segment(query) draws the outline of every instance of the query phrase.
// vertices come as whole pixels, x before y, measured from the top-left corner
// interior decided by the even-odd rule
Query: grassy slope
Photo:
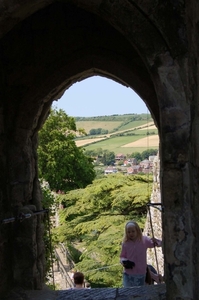
[[[124,122],[120,121],[77,121],[76,124],[77,128],[84,128],[88,135],[91,129],[95,129],[100,128],[105,129],[109,131],[109,133],[118,131],[123,130],[127,130],[136,127],[142,126],[143,124],[147,124],[147,121],[145,120],[141,120],[137,121],[132,121],[124,125],[121,124]]]
[[[92,128],[93,129],[101,128],[109,131],[109,132],[114,130],[114,129],[119,127],[122,123],[122,121],[80,121],[76,122],[76,128],[81,128],[85,129],[86,133],[89,134],[89,132]]]
[[[99,128],[108,129],[110,134],[115,128],[114,134],[119,134],[122,130],[122,133],[131,133],[135,135],[127,136],[113,136],[111,133],[111,136],[104,140],[95,142],[95,138],[99,138],[99,136],[88,136],[83,139],[89,140],[87,139],[92,139],[92,143],[86,146],[86,145],[82,146],[87,150],[92,150],[98,148],[102,148],[103,150],[107,149],[107,150],[115,152],[115,154],[120,153],[126,154],[130,154],[133,152],[141,152],[149,148],[158,149],[158,146],[151,146],[146,134],[147,132],[152,133],[158,134],[158,130],[154,128],[150,129],[151,123],[154,121],[150,118],[148,119],[126,122],[126,115],[123,120],[121,114],[118,119],[113,121],[107,120],[102,121],[102,120],[96,121],[98,120],[92,121],[93,120],[86,121],[84,120],[76,122],[77,128],[84,128],[88,132],[94,128]],[[140,145],[128,147],[122,147],[125,145],[133,142],[139,140],[143,139],[144,137],[147,141],[140,143]],[[141,130],[137,128],[146,124],[146,127]],[[122,125],[123,121],[127,124]],[[78,143],[79,141],[82,139],[78,139]]]
[[[129,136],[115,137],[98,142],[83,147],[87,150],[92,150],[98,148],[102,148],[103,150],[108,149],[106,150],[112,151],[116,154],[121,153],[126,154],[130,154],[133,152],[143,152],[143,151],[148,149],[149,148],[158,149],[158,147],[150,147],[150,142],[149,144],[146,140],[146,145],[145,145],[138,147],[121,147],[124,146],[124,145],[146,137],[146,135],[141,135],[137,136]]]
[[[121,130],[126,130],[137,127],[141,126],[145,124],[147,124],[147,120],[141,120],[137,121],[132,121],[127,124],[122,126],[119,128],[118,127],[119,132]],[[151,121],[150,122],[151,124]]]

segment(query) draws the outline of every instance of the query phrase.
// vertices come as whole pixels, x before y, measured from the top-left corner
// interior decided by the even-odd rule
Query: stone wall
[[[0,1],[0,87],[0,210],[1,220],[15,215],[15,206],[21,207],[29,205],[33,205],[40,210],[40,202],[37,171],[37,162],[35,158],[36,140],[37,132],[45,120],[52,102],[57,99],[74,83],[94,75],[101,75],[130,87],[144,100],[152,115],[159,132],[160,140],[161,175],[161,200],[164,206],[162,218],[164,257],[164,266],[168,300],[185,299],[199,299],[199,233],[198,229],[199,219],[199,139],[198,131],[199,121],[199,45],[198,41],[199,29],[199,0],[183,1],[154,1],[72,0],[68,1],[42,0],[28,1],[11,0],[13,1]],[[25,239],[38,246],[40,250],[31,254],[33,261],[32,265],[28,262],[29,256],[24,256],[20,248],[15,249],[13,241],[21,237],[25,228],[16,236],[13,226],[0,225],[0,291],[10,288],[17,272],[17,282],[27,285],[26,274],[32,274],[29,283],[29,288],[39,288],[40,284],[37,279],[42,278],[43,268],[42,249],[40,241],[42,230],[39,222],[25,232]],[[15,253],[24,264],[19,275],[17,265],[13,264]],[[117,103],[111,99],[115,105],[123,105],[123,99]],[[37,234],[32,230],[36,226]]]
[[[153,236],[157,238],[162,240],[162,215],[163,211],[162,209],[162,205],[158,205],[161,203],[160,184],[160,163],[159,152],[158,154],[154,160],[153,169],[153,185],[151,197],[150,202],[151,205],[148,206],[147,220],[145,226],[144,230],[144,234],[149,236],[151,237]],[[160,274],[164,274],[164,264],[163,251],[162,247],[158,248],[153,249],[148,249],[147,258],[147,263],[153,265],[156,269],[156,270],[160,272]]]

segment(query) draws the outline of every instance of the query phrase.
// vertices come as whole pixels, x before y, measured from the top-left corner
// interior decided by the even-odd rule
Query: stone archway
[[[146,103],[159,129],[160,142],[162,198],[164,206],[163,224],[164,238],[165,271],[167,288],[167,299],[197,299],[198,291],[198,257],[199,235],[197,231],[198,217],[198,161],[199,145],[197,132],[198,116],[198,71],[197,67],[198,51],[197,37],[198,31],[197,23],[199,6],[195,0],[190,0],[186,5],[178,2],[150,1],[144,4],[137,1],[99,1],[81,0],[59,1],[34,1],[34,6],[27,0],[19,1],[13,0],[11,4],[0,3],[2,14],[0,20],[1,27],[0,38],[0,77],[1,89],[0,110],[1,114],[0,123],[1,140],[0,145],[0,192],[1,218],[10,217],[16,214],[22,209],[41,208],[41,197],[37,172],[37,132],[45,120],[53,100],[59,98],[68,87],[75,82],[96,74],[108,77],[133,88]],[[22,223],[19,227],[1,225],[0,232],[0,271],[1,291],[7,289],[11,282],[33,289],[40,288],[44,277],[44,253],[40,221],[38,217],[26,228]]]

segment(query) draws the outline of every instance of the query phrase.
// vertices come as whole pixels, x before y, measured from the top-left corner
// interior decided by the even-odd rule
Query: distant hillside
[[[131,119],[135,120],[140,119],[144,119],[151,118],[151,116],[152,115],[143,113],[144,114],[124,114],[120,115],[116,114],[112,115],[99,116],[89,117],[74,117],[76,121],[110,121],[122,121]]]
[[[106,130],[110,133],[131,128],[145,124],[145,123],[153,121],[153,120],[150,114],[126,114],[122,115],[101,116],[95,117],[75,117],[76,124],[77,128],[84,128],[87,134],[89,134],[91,129],[96,129],[100,128]]]
[[[129,154],[135,152],[142,152],[147,149],[151,148],[154,149],[158,149],[159,145],[159,140],[158,131],[155,125],[151,116],[146,114],[137,115],[133,114],[125,115],[102,116],[98,117],[88,118],[75,118],[76,122],[77,128],[84,128],[88,135],[85,137],[77,138],[76,143],[78,147],[83,147],[87,150],[92,150],[97,148],[101,148],[105,150],[113,151],[116,155],[118,153]],[[97,134],[91,135],[89,130],[97,129],[101,129],[108,131],[106,134]]]

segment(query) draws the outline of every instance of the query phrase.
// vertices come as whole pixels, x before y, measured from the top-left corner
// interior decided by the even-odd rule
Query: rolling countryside
[[[87,136],[79,138],[75,140],[77,147],[83,147],[87,150],[93,150],[99,148],[106,150],[113,151],[115,154],[120,153],[126,154],[130,154],[134,152],[142,152],[148,149],[159,149],[159,140],[158,131],[155,125],[151,116],[145,114],[137,115],[131,114],[133,115],[124,115],[104,116],[92,118],[83,118],[77,120],[76,123],[77,128],[82,128],[87,132]],[[107,130],[107,134],[101,134],[91,135],[89,130],[96,129],[100,129]]]

